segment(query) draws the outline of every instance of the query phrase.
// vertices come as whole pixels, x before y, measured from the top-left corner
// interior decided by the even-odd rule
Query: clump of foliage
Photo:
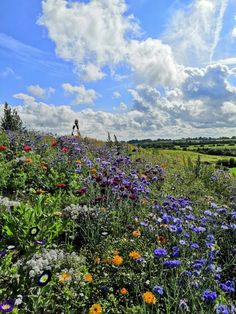
[[[9,103],[5,103],[4,108],[4,115],[1,120],[1,128],[2,130],[19,131],[22,129],[22,121],[16,109],[11,110],[13,109],[7,104]]]

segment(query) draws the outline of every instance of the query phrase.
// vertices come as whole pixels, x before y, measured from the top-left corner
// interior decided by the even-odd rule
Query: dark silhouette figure
[[[77,134],[75,136],[78,135],[76,136],[81,137],[79,129],[78,119],[75,119],[75,120],[72,131],[72,135],[73,137],[75,132],[77,132]]]

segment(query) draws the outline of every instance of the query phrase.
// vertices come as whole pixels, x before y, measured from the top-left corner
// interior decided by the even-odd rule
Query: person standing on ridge
[[[78,119],[75,119],[75,120],[72,131],[72,136],[74,136],[75,128],[77,132],[77,136],[80,137],[81,137],[79,129],[79,124],[77,123],[79,123]]]

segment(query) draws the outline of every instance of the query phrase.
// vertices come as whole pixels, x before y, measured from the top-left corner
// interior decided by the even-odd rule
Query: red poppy
[[[57,147],[57,142],[55,141],[51,143],[51,147]]]
[[[59,187],[66,187],[66,184],[62,183],[57,183],[56,186]]]
[[[0,151],[4,151],[8,148],[6,146],[2,145],[0,147]]]
[[[68,153],[69,149],[70,148],[64,147],[62,148],[62,152],[67,153]]]
[[[23,148],[24,151],[27,152],[31,151],[31,147],[27,145],[24,145]]]

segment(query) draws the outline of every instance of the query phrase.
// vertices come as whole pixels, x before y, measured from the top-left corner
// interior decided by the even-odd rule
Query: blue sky
[[[0,104],[6,101],[17,107],[26,125],[31,128],[60,133],[69,133],[74,119],[79,118],[82,134],[101,138],[105,138],[108,131],[123,139],[194,136],[210,136],[235,135],[236,117],[236,4],[234,0],[89,0],[85,1],[79,0],[1,0],[0,5],[1,18],[0,23]],[[3,106],[0,105],[0,114]]]

